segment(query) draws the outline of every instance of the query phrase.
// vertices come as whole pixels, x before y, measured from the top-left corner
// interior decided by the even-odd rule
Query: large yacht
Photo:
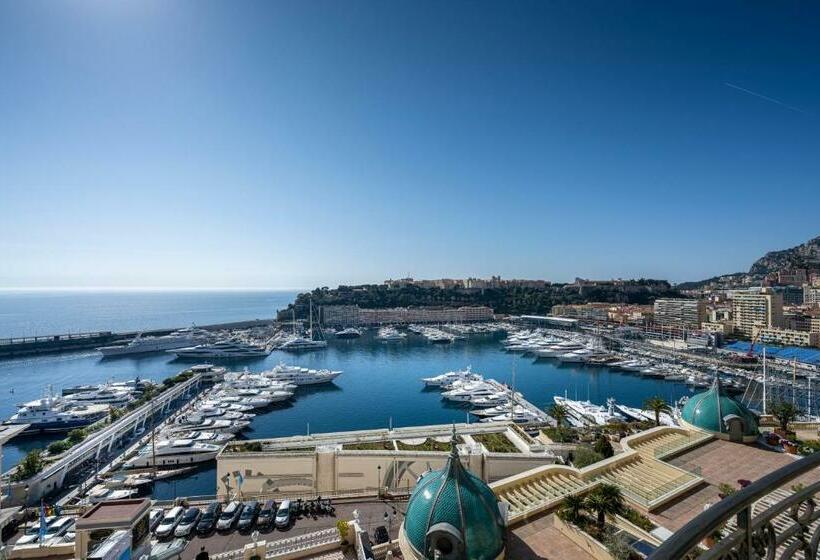
[[[235,434],[241,431],[250,425],[250,421],[246,420],[233,420],[214,418],[205,418],[201,415],[197,414],[191,414],[177,419],[173,425],[169,428],[169,432],[177,434],[183,434],[193,432],[210,432],[220,434]]]
[[[29,424],[23,433],[60,433],[86,426],[103,417],[108,412],[108,407],[103,405],[80,406],[72,409],[70,403],[61,397],[53,395],[50,390],[45,396],[37,400],[19,405],[17,413],[11,416],[4,424]]]
[[[174,466],[194,464],[213,460],[222,449],[222,445],[201,442],[188,439],[170,439],[157,442],[155,450],[151,444],[144,447],[123,465],[127,468],[133,468],[157,466]]]
[[[121,407],[126,405],[133,400],[133,391],[118,387],[112,387],[104,385],[91,390],[73,393],[67,396],[66,400],[76,404],[104,404],[115,407]]]
[[[388,326],[380,328],[376,337],[379,340],[385,342],[393,342],[402,341],[406,339],[407,335],[399,331],[393,327]]]
[[[279,346],[280,350],[290,351],[295,352],[322,349],[327,347],[327,342],[324,340],[312,340],[312,339],[299,336],[295,336],[289,338]]]
[[[483,378],[480,374],[472,373],[471,369],[468,365],[467,369],[447,372],[436,376],[424,378],[422,379],[427,386],[440,387],[452,384],[454,382],[459,380],[478,381],[483,381]]]
[[[207,344],[167,351],[175,354],[178,358],[189,359],[187,358],[218,360],[216,359],[239,359],[264,357],[270,354],[270,350],[264,347],[239,341],[227,340],[211,344]]]
[[[192,328],[179,330],[165,336],[143,336],[141,332],[132,340],[125,344],[118,344],[96,348],[105,357],[110,357],[158,352],[198,345],[208,340],[209,335],[206,331]]]
[[[466,384],[452,390],[441,393],[445,399],[457,402],[468,402],[476,398],[493,396],[498,393],[498,389],[490,384],[482,382]]]
[[[317,370],[296,366],[285,365],[281,363],[270,370],[261,373],[261,375],[272,380],[282,382],[291,383],[298,386],[327,383],[331,382],[343,372],[324,369]]]

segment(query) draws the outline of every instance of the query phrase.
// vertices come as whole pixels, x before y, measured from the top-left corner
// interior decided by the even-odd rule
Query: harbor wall
[[[20,356],[67,352],[93,349],[102,346],[132,339],[141,332],[146,336],[162,336],[178,330],[183,327],[170,328],[116,333],[117,332],[104,331],[84,333],[76,333],[0,339],[0,358],[8,358]],[[240,329],[269,326],[275,324],[277,320],[272,319],[258,319],[208,325],[197,325],[197,328],[207,330]]]

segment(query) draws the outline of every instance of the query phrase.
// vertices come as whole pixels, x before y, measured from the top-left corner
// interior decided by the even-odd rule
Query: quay
[[[48,354],[93,349],[101,346],[132,339],[140,333],[147,336],[163,336],[178,330],[182,327],[140,331],[120,332],[103,331],[79,333],[72,333],[25,337],[0,338],[0,359],[31,355]],[[256,319],[252,320],[196,326],[200,329],[214,331],[229,329],[243,329],[269,326],[276,323],[276,319]]]
[[[91,434],[83,441],[64,453],[38,473],[27,480],[7,483],[8,492],[3,504],[12,505],[29,505],[38,503],[40,498],[60,490],[65,485],[67,478],[91,461],[98,462],[101,456],[106,457],[120,444],[131,440],[142,429],[144,430],[149,418],[154,425],[182,403],[188,403],[192,395],[201,389],[203,382],[202,374],[198,373],[185,382],[179,383],[164,391],[151,401],[128,413],[105,428]]]

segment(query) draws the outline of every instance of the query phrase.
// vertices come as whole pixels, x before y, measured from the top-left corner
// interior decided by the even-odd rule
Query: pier
[[[9,494],[5,501],[14,505],[38,503],[40,498],[56,491],[63,487],[67,478],[90,461],[99,461],[101,456],[107,458],[116,446],[135,437],[140,430],[144,429],[150,417],[152,425],[173,411],[180,401],[187,403],[192,395],[200,390],[203,383],[202,374],[196,374],[191,379],[173,386],[139,408],[128,413],[109,426],[91,434],[83,441],[64,453],[40,472],[27,480],[9,484]]]
[[[140,331],[120,332],[105,331],[74,333],[24,337],[0,338],[0,359],[22,356],[67,352],[94,349],[98,347],[120,342],[131,340],[139,334],[146,336],[161,336],[166,335],[185,327],[175,327]],[[275,324],[276,319],[255,319],[251,320],[198,326],[196,328],[212,331],[227,329],[243,329],[268,326]]]

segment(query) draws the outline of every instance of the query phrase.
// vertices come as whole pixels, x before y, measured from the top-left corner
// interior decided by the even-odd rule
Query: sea
[[[366,331],[360,339],[337,340],[331,337],[327,349],[295,355],[277,351],[262,359],[224,365],[259,372],[282,362],[313,368],[325,368],[344,371],[331,385],[299,389],[292,402],[257,415],[242,437],[250,439],[336,431],[424,425],[468,421],[467,409],[444,401],[438,391],[425,388],[420,378],[466,367],[501,382],[513,383],[533,405],[548,407],[556,394],[603,403],[611,396],[621,403],[637,407],[648,397],[658,395],[670,401],[692,393],[686,384],[636,376],[601,367],[557,363],[550,359],[536,359],[506,352],[501,345],[502,335],[474,335],[447,345],[432,344],[411,333],[404,342],[383,342],[376,339],[374,331]],[[0,337],[98,330],[125,331],[268,318],[294,300],[296,292],[276,291],[0,292]],[[93,351],[0,360],[0,418],[6,418],[16,411],[16,404],[40,397],[49,384],[57,391],[71,385],[131,379],[137,376],[159,381],[188,367],[167,353],[104,360]],[[162,499],[215,493],[215,466],[207,466],[184,476],[157,482],[153,497]],[[31,449],[45,447],[59,436],[42,436],[13,441],[3,447],[3,471],[15,464]]]

